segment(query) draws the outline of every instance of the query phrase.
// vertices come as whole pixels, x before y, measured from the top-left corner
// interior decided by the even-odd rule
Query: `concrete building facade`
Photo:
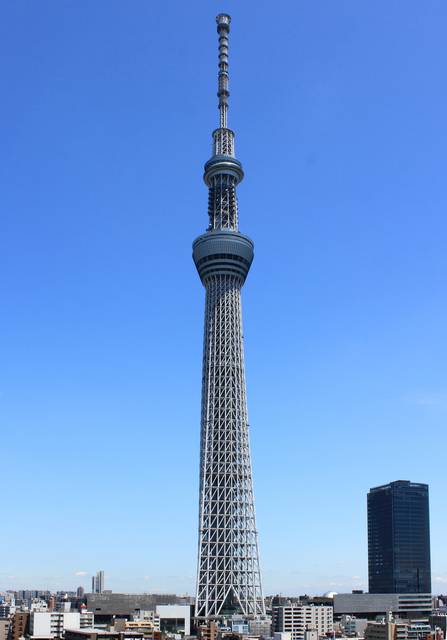
[[[29,632],[29,621],[30,613],[21,611],[16,611],[11,619],[10,623],[9,640],[18,640]]]
[[[4,619],[0,619],[0,640],[8,640],[9,631],[10,625],[10,620],[6,618],[2,618]]]
[[[139,594],[109,593],[97,594],[87,594],[87,608],[97,616],[113,616],[124,617],[137,614],[140,611],[155,611],[158,605],[171,605],[182,604],[182,599],[173,594]]]
[[[360,618],[356,616],[347,614],[349,615],[344,614],[341,617],[339,624],[341,630],[344,636],[349,637],[363,637],[368,621],[366,618]]]
[[[106,631],[102,629],[90,628],[92,629],[74,630],[67,630],[65,633],[65,640],[144,640],[144,636],[141,633],[117,631]]]
[[[156,605],[156,613],[159,619],[159,630],[170,633],[180,633],[178,634],[189,636],[191,631],[191,607],[188,605],[172,605]]]
[[[319,637],[333,632],[333,607],[322,605],[318,606],[314,605],[306,605],[297,603],[292,605],[276,606],[272,608],[272,629],[276,632],[291,634],[291,640],[304,640],[306,630],[317,630]]]
[[[29,629],[30,638],[59,638],[63,637],[65,630],[70,629],[77,630],[92,627],[94,622],[94,616],[92,612],[85,611],[83,612],[76,611],[62,612],[55,612],[35,611],[30,614]]]
[[[366,627],[364,636],[366,640],[397,640],[396,633],[396,625],[391,622],[369,622]]]
[[[336,594],[334,597],[334,614],[338,616],[345,614],[349,614],[372,619],[378,615],[386,615],[390,612],[398,617],[407,619],[423,617],[426,618],[432,613],[432,599],[430,593],[424,594],[390,594],[351,593],[347,594]]]

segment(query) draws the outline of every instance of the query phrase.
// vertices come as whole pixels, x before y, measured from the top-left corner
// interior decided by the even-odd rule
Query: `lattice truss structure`
[[[247,409],[241,307],[241,290],[253,258],[253,242],[238,231],[238,218],[236,188],[243,176],[241,164],[234,157],[234,134],[227,126],[228,96],[228,38],[230,17],[222,14],[217,17],[219,40],[219,78],[218,87],[220,126],[213,134],[213,156],[205,165],[205,181],[209,188],[209,228],[193,245],[193,257],[206,291],[202,391],[200,501],[196,618],[220,618],[235,612],[254,618],[265,615],[260,572],[253,492]]]

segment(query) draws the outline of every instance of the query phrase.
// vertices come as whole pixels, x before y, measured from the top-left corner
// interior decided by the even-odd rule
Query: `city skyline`
[[[234,126],[247,175],[239,193],[245,228],[256,244],[256,275],[244,287],[244,321],[257,513],[264,591],[288,593],[367,588],[367,490],[399,478],[430,485],[433,592],[447,590],[447,553],[443,540],[446,527],[443,448],[447,410],[446,351],[445,161],[447,93],[442,83],[445,6],[389,3],[386,11],[352,2],[304,7],[285,1],[283,13],[260,1],[257,12],[233,2],[170,3],[156,12],[137,0],[131,13],[114,0],[70,7],[47,1],[45,9],[7,5],[1,43],[8,93],[0,108],[6,160],[2,165],[2,330],[0,334],[0,422],[3,434],[6,519],[0,540],[9,552],[1,569],[0,588],[78,586],[103,566],[108,588],[117,591],[194,591],[197,514],[202,295],[190,257],[190,240],[206,218],[201,172],[213,120],[214,34],[208,25],[222,8],[234,17]],[[189,37],[176,40],[179,22],[188,25]],[[169,257],[161,249],[163,233],[169,237]],[[128,517],[138,514],[138,525],[128,527]]]

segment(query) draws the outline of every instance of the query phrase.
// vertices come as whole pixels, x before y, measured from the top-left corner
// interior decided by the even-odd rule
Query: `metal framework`
[[[243,177],[242,165],[234,156],[234,132],[227,128],[228,102],[228,38],[231,18],[224,13],[216,17],[219,37],[219,71],[218,75],[219,127],[213,134],[213,155],[205,165],[204,179],[209,189],[209,228],[193,242],[193,257],[206,292],[202,389],[199,532],[196,607],[196,617],[204,619],[221,618],[236,612],[252,619],[265,614],[260,573],[248,428],[241,308],[241,290],[253,259],[253,242],[239,232],[236,187]]]

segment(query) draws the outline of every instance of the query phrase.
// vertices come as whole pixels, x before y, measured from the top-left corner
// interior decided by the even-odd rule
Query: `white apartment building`
[[[39,599],[33,599],[33,600],[30,605],[30,610],[31,612],[35,611],[44,612],[48,611],[48,605],[46,601]]]
[[[15,606],[13,605],[3,603],[1,604],[0,605],[0,619],[3,619],[8,618],[14,614],[15,612]]]
[[[61,638],[66,628],[75,630],[93,627],[94,623],[94,614],[91,612],[81,612],[77,611],[69,612],[61,612],[33,611],[30,615],[30,638],[37,640],[40,638]]]
[[[286,633],[290,633],[292,640],[304,640],[306,630],[316,630],[319,637],[333,632],[333,607],[324,605],[303,604],[295,603],[294,604],[278,606],[273,607],[272,616],[272,627],[275,632]]]
[[[156,605],[156,613],[159,618],[160,629],[169,633],[173,633],[185,635],[190,635],[191,617],[191,609],[190,605]]]

